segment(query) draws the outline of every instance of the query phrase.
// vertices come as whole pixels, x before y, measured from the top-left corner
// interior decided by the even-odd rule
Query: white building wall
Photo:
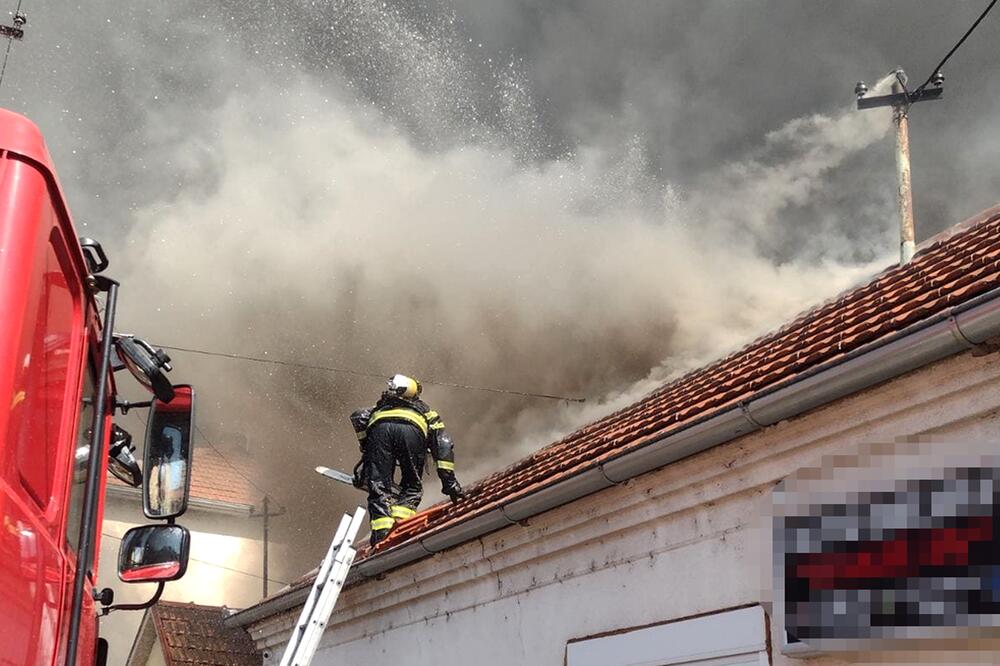
[[[968,353],[711,450],[484,537],[345,590],[313,665],[366,663],[449,666],[563,665],[567,640],[769,601],[770,585],[768,512],[774,483],[799,468],[816,464],[823,455],[851,450],[859,444],[923,434],[942,440],[991,438],[1000,442],[1000,360],[995,356],[974,358]],[[997,663],[1000,653],[956,651],[972,644],[931,643],[914,653],[849,656],[856,663]],[[271,654],[264,664],[277,664],[285,641],[300,609],[254,624],[250,634]],[[799,663],[773,648],[772,664]],[[777,622],[771,620],[771,645],[781,646]],[[830,656],[809,661],[818,665],[848,663]],[[1000,650],[1000,642],[975,644],[983,650]]]
[[[191,547],[189,565],[184,578],[167,584],[162,596],[164,600],[241,608],[258,602],[262,597],[262,519],[251,519],[248,514],[221,513],[197,508],[190,508],[177,522],[191,531]],[[131,498],[109,496],[106,501],[105,518],[102,527],[98,580],[101,586],[111,587],[115,592],[115,603],[140,603],[150,598],[155,591],[155,584],[127,584],[119,581],[117,574],[117,558],[121,538],[128,529],[137,525],[156,523],[143,517],[141,497]],[[118,611],[100,619],[100,635],[109,641],[109,666],[125,662],[142,619],[143,611]],[[269,552],[271,557],[280,558],[282,550],[271,544]],[[271,581],[271,591],[279,589],[284,583]]]
[[[164,654],[160,643],[157,641],[154,645],[150,654],[149,660],[147,662],[146,666],[167,666]],[[109,658],[109,664],[114,663]]]

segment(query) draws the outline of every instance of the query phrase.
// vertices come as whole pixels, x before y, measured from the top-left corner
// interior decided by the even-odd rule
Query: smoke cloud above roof
[[[486,3],[284,2],[269,8],[231,0],[209,8],[198,2],[127,6],[99,1],[76,13],[29,5],[29,40],[15,45],[3,89],[11,107],[38,121],[46,135],[81,233],[103,239],[122,284],[120,330],[131,330],[155,342],[371,372],[588,398],[582,405],[426,385],[424,397],[443,416],[456,442],[459,477],[465,484],[628,402],[677,374],[714,358],[891,263],[897,254],[889,112],[852,110],[855,79],[873,84],[900,62],[920,79],[971,20],[964,5],[906,2],[820,4],[779,2],[583,3]],[[358,455],[347,414],[375,400],[383,385],[377,378],[177,354],[175,377],[198,386],[200,429],[224,454],[252,459],[256,482],[290,510],[277,526],[307,564],[319,556],[335,515],[363,498],[312,473],[318,463],[350,469]],[[943,102],[921,105],[911,114],[918,241],[995,202],[1000,144],[994,124],[999,78],[988,65],[997,28],[988,21],[957,57]],[[426,499],[437,501],[437,482],[428,479]]]

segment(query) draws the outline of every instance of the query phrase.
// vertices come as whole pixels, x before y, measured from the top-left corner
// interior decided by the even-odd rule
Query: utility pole
[[[266,494],[263,499],[263,519],[262,570],[263,587],[262,594],[262,598],[268,597],[268,558],[269,524],[269,500]]]
[[[13,21],[13,25],[0,25],[0,37],[6,37],[13,40],[22,40],[24,36],[24,27],[27,22],[27,18],[25,14],[19,10],[14,14]]]
[[[0,37],[4,37],[8,38],[8,44],[3,59],[2,67],[0,65],[0,84],[2,84],[12,44],[14,40],[21,41],[24,36],[24,27],[27,22],[27,18],[25,14],[20,11],[20,3],[19,1],[18,8],[13,17],[13,25],[0,24]]]
[[[910,261],[915,252],[915,236],[913,214],[908,127],[908,104],[895,104],[892,109],[896,141],[897,190],[897,202],[900,218],[900,265]],[[897,80],[892,83],[892,93],[896,94],[905,93],[904,84],[905,76],[900,69],[897,73]]]
[[[285,511],[284,507],[279,507],[278,512],[270,512],[269,507],[269,497],[265,494],[262,500],[262,512],[256,512],[251,509],[251,518],[261,517],[263,522],[262,531],[262,598],[267,598],[269,589],[269,547],[270,525],[270,518],[284,515]]]
[[[892,106],[893,120],[895,126],[897,179],[897,203],[900,221],[900,265],[904,265],[911,260],[915,252],[915,239],[911,182],[909,141],[908,134],[908,114],[910,106],[917,102],[941,99],[944,79],[940,71],[936,72],[931,81],[935,87],[928,89],[922,86],[911,93],[906,87],[907,77],[903,69],[896,69],[891,94],[877,97],[866,97],[868,89],[862,80],[857,83],[855,88],[858,110],[887,106]]]

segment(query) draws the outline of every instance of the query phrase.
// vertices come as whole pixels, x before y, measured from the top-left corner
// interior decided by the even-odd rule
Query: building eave
[[[1000,335],[1000,289],[995,289],[863,346],[850,353],[798,375],[792,381],[763,388],[738,403],[710,411],[701,418],[663,436],[652,435],[646,444],[623,454],[585,466],[556,483],[532,491],[503,504],[490,511],[454,522],[356,562],[348,578],[348,585],[371,578],[607,488],[705,450],[749,434],[970,349]],[[246,626],[303,604],[309,593],[311,582],[303,582],[300,587],[285,590],[224,620],[232,626]]]
[[[196,497],[189,497],[188,508],[215,513],[248,517],[255,514],[255,507],[250,504],[233,503]],[[114,485],[108,483],[107,488],[108,497],[137,500],[140,504],[142,501],[142,489],[128,486]]]

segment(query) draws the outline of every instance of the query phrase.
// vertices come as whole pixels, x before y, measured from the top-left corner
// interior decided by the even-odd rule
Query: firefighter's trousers
[[[365,463],[369,489],[368,508],[371,524],[371,540],[373,544],[385,537],[397,521],[404,520],[412,516],[421,500],[423,491],[421,479],[425,464],[427,443],[422,431],[414,424],[391,421],[379,421],[368,428],[365,439]],[[398,494],[393,492],[394,473],[397,464],[402,474]]]

